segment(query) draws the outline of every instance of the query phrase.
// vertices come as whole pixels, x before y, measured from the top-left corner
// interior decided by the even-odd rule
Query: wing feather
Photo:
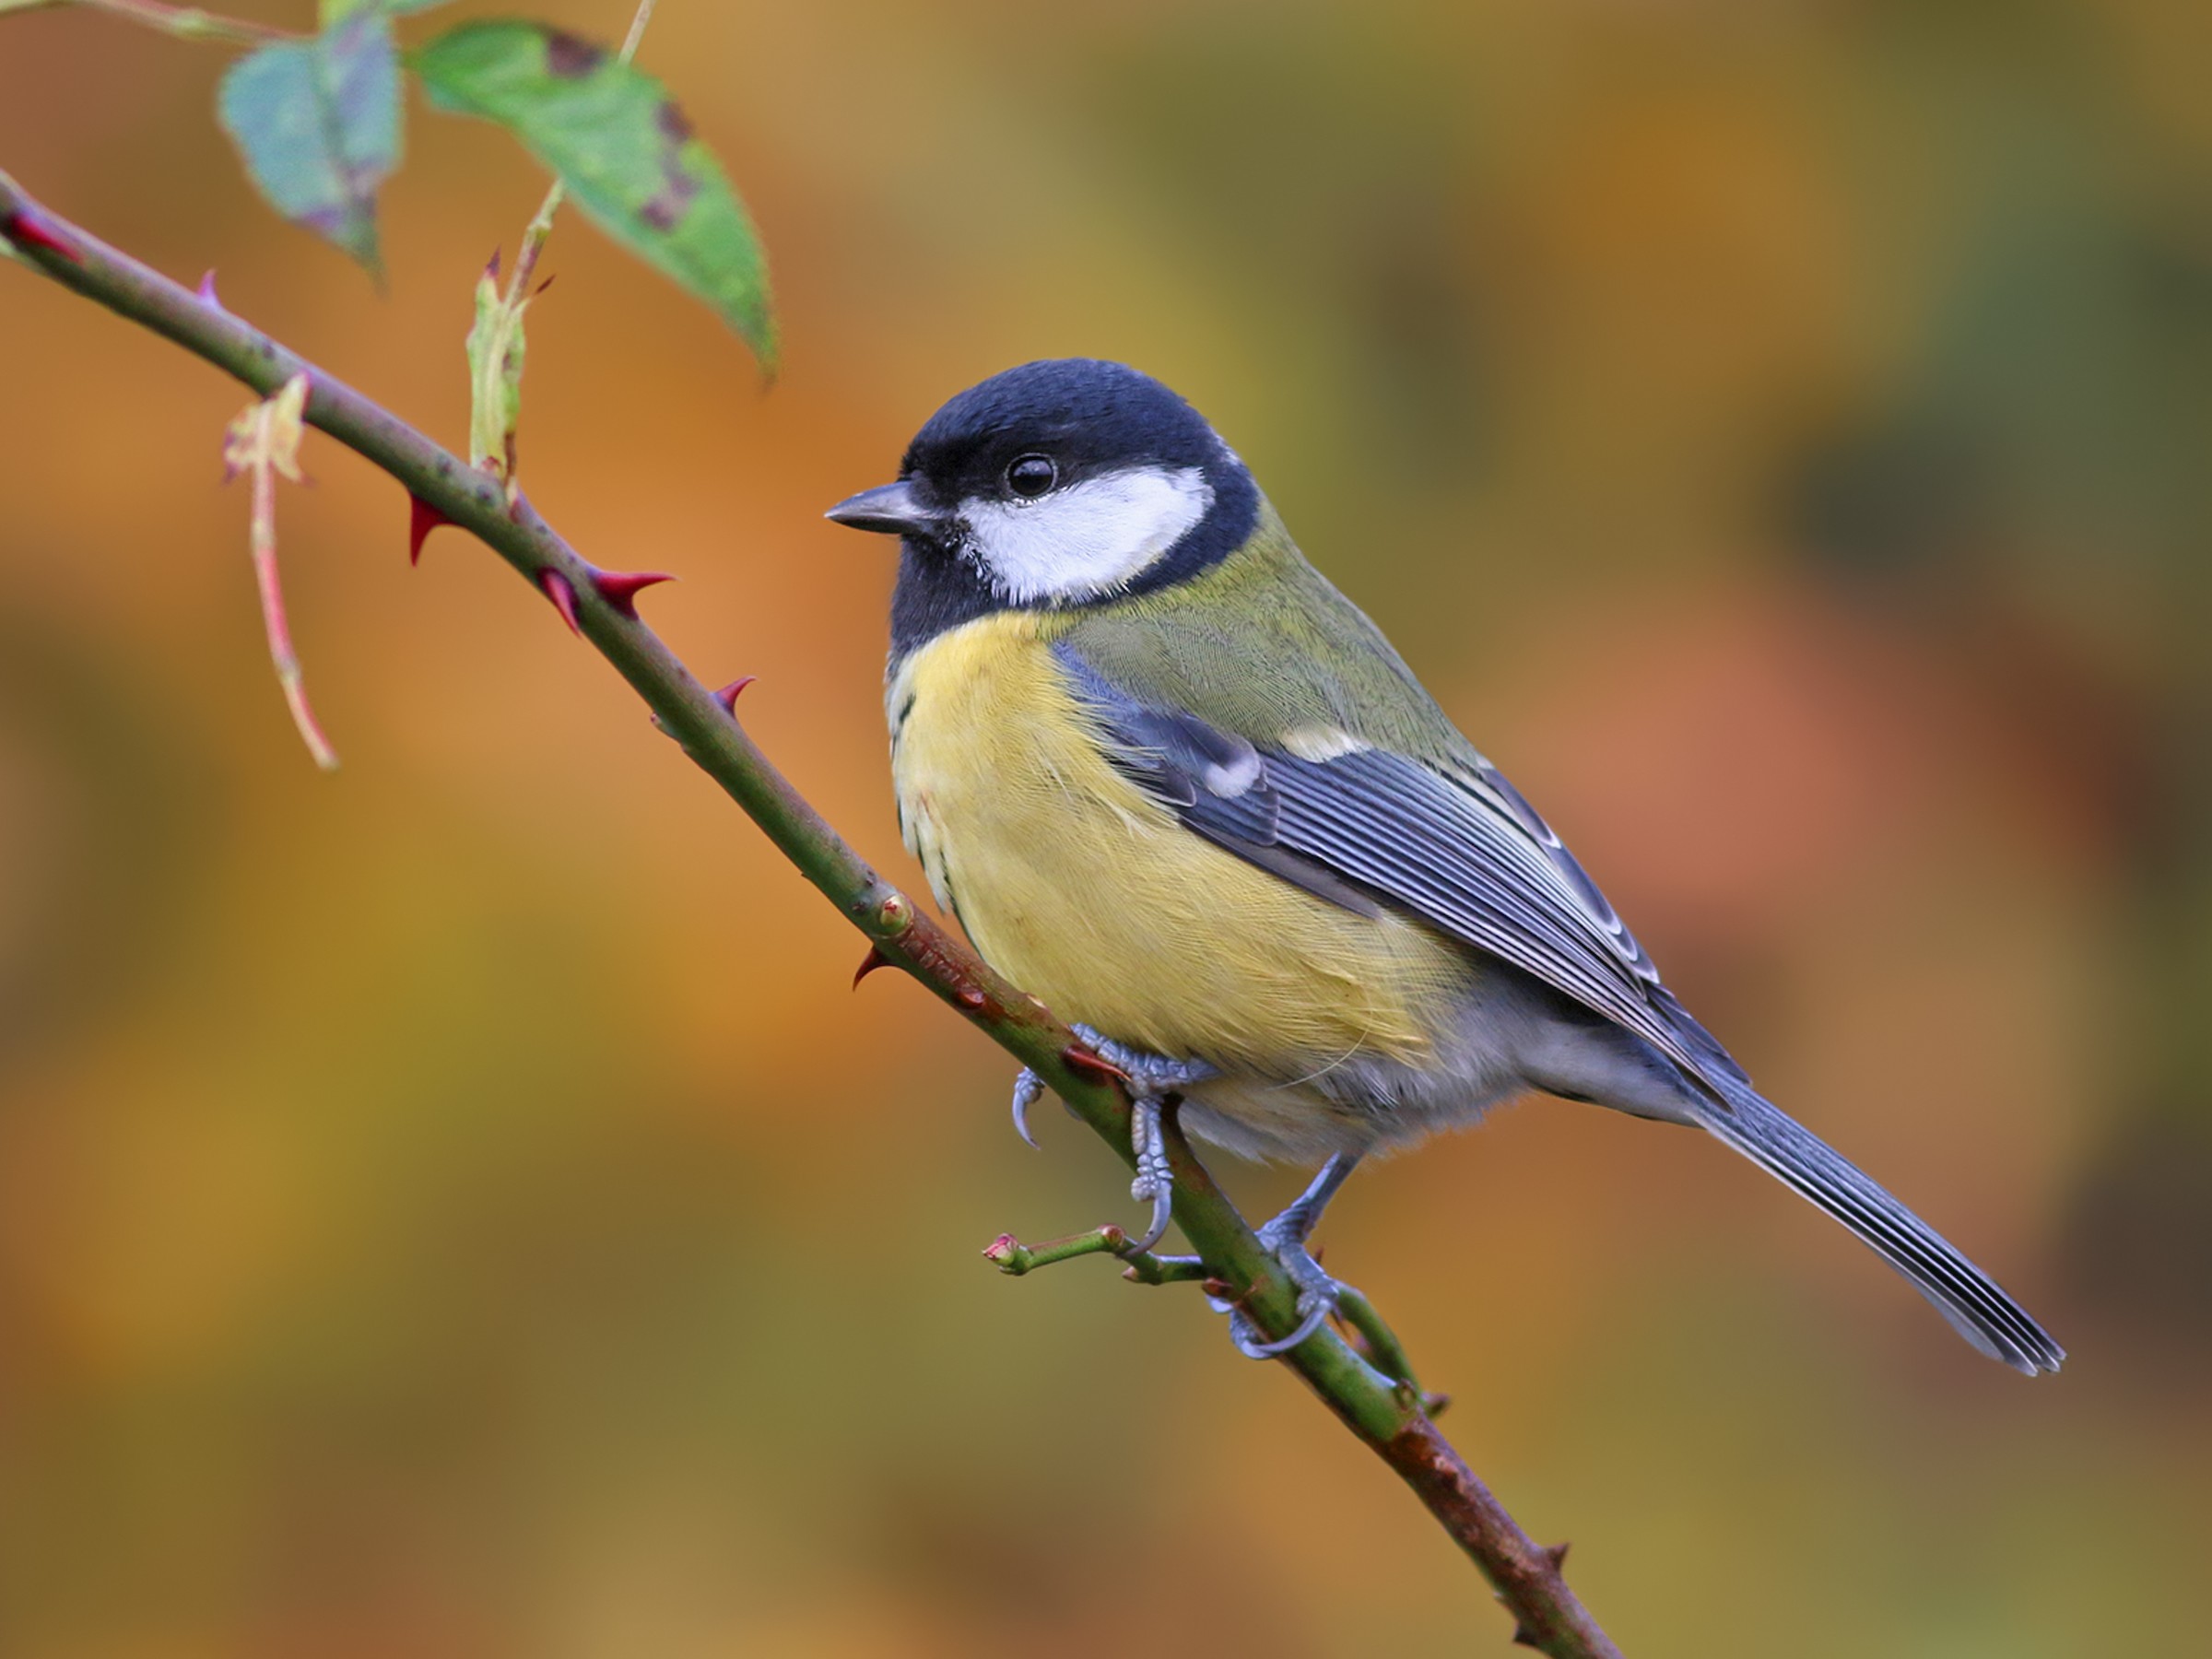
[[[1746,1083],[1741,1068],[1666,991],[1650,959],[1581,865],[1515,788],[1478,756],[1470,768],[1442,767],[1372,747],[1312,760],[1261,746],[1184,712],[1153,708],[1112,683],[1062,641],[1055,648],[1079,695],[1098,721],[1110,759],[1194,831],[1335,903],[1371,894],[1521,969],[1648,1041],[1711,1091],[1725,1111],[1723,1085]]]

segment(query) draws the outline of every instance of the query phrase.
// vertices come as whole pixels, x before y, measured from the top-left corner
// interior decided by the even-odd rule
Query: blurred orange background
[[[2212,13],[2193,0],[1755,4],[667,5],[642,50],[726,160],[769,239],[786,334],[775,388],[705,312],[570,217],[531,323],[521,477],[546,513],[599,563],[679,571],[645,611],[709,683],[749,672],[745,721],[847,834],[902,881],[878,700],[889,560],[819,512],[890,473],[912,429],[959,387],[1041,354],[1124,358],[1189,394],[1251,463],[1312,556],[1383,624],[1455,717],[1563,830],[1694,1006],[1769,1088],[1997,1273],[2074,1352],[2065,1374],[2032,1385],[1976,1357],[1844,1233],[1710,1141],[1548,1100],[1360,1175],[1324,1230],[1329,1262],[1397,1322],[1461,1444],[1633,1655],[2065,1655],[2192,1650],[2211,1620],[2212,1112]],[[1007,1282],[976,1251],[1133,1216],[1121,1167],[1054,1112],[1032,1154],[1006,1124],[1010,1062],[891,974],[846,988],[862,947],[522,584],[452,531],[408,570],[398,488],[320,437],[278,509],[295,638],[345,770],[318,776],[291,733],[265,654],[245,554],[245,491],[218,488],[220,431],[245,394],[209,369],[11,265],[0,275],[0,1651],[34,1659],[297,1655],[1336,1655],[1506,1651],[1507,1623],[1421,1510],[1280,1371],[1240,1362],[1193,1292],[1131,1288],[1097,1263]],[[187,281],[215,265],[226,304],[458,444],[471,281],[533,210],[543,181],[502,133],[416,109],[384,212],[389,293],[253,200],[210,116],[224,54],[68,9],[0,22],[0,162],[58,210]],[[627,8],[580,1],[519,8],[617,38]],[[1281,1201],[1296,1173],[1230,1170],[1250,1211]]]

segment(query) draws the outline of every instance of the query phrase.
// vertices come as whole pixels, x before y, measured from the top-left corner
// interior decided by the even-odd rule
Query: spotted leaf
[[[425,45],[409,59],[437,107],[499,122],[559,176],[585,212],[625,245],[714,308],[771,370],[777,347],[764,257],[754,226],[718,162],[658,80],[592,42],[544,25],[494,20],[462,25]]]
[[[239,149],[253,183],[279,213],[329,239],[372,272],[381,269],[374,206],[376,189],[399,161],[401,106],[397,56],[387,16],[380,6],[363,6],[347,14],[313,40],[262,47],[233,65],[223,78],[218,98],[218,118]]]

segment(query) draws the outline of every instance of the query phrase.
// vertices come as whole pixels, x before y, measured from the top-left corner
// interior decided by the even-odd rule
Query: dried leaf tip
[[[625,572],[594,571],[590,579],[603,601],[626,618],[636,619],[635,595],[645,588],[677,580],[672,574],[662,572]]]
[[[566,576],[557,570],[547,568],[539,572],[538,584],[571,632],[581,638],[582,632],[576,606],[575,592]]]
[[[232,420],[227,431],[223,452],[227,478],[266,466],[291,482],[302,481],[297,460],[302,431],[303,412],[311,386],[310,376],[303,371],[294,375],[272,394],[249,406]]]

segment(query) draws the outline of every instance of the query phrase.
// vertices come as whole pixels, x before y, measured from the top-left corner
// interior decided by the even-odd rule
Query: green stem
[[[1126,1161],[1132,1162],[1128,1099],[1093,1071],[1067,1060],[1078,1041],[1035,999],[1011,985],[866,864],[772,765],[724,704],[692,676],[651,629],[594,584],[597,574],[519,495],[510,507],[500,485],[370,399],[223,310],[48,211],[0,172],[0,241],[41,275],[189,350],[265,396],[300,371],[312,375],[305,419],[394,477],[429,510],[474,535],[542,592],[557,578],[570,588],[579,631],[642,698],[660,724],[892,965],[900,967],[1041,1077]],[[1516,1639],[1558,1659],[1618,1659],[1617,1650],[1563,1582],[1555,1553],[1533,1544],[1424,1414],[1418,1398],[1365,1362],[1334,1330],[1320,1330],[1283,1359],[1342,1421],[1403,1477],[1484,1574],[1516,1619]],[[1296,1324],[1295,1289],[1178,1132],[1167,1135],[1175,1220],[1214,1278],[1265,1334],[1285,1334]]]
[[[1145,1250],[1134,1248],[1124,1230],[1110,1224],[1088,1232],[1029,1246],[1004,1233],[982,1253],[1003,1273],[1018,1277],[1042,1267],[1092,1254],[1112,1254],[1125,1264],[1124,1276],[1136,1282],[1157,1285],[1204,1279],[1208,1270],[1196,1257],[1161,1257]]]
[[[565,194],[565,180],[555,177],[532,220],[527,225],[503,301],[511,310],[518,307],[528,296],[528,288]],[[618,57],[625,65],[632,62],[655,7],[656,0],[640,0]]]
[[[246,19],[235,18],[193,7],[165,4],[163,0],[63,0],[66,3],[103,11],[180,39],[253,46],[311,38],[305,35]]]

